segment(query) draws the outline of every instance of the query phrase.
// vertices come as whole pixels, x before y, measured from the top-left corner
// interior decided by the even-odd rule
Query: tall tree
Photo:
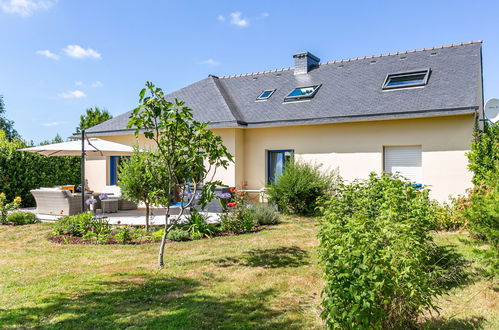
[[[0,130],[5,132],[5,135],[7,139],[11,140],[15,138],[19,138],[20,137],[18,133],[14,128],[14,122],[10,120],[8,120],[5,116],[5,106],[2,95],[0,95]]]
[[[57,133],[57,135],[51,140],[44,140],[39,143],[40,146],[45,145],[59,143],[64,142],[64,141],[61,136]],[[31,144],[33,144],[32,142]]]
[[[215,186],[223,183],[214,180],[216,169],[220,167],[227,168],[233,158],[224,145],[221,138],[208,129],[208,123],[201,123],[193,119],[192,109],[186,107],[184,102],[176,99],[172,102],[166,101],[162,90],[147,81],[146,86],[140,93],[139,100],[140,104],[131,114],[128,128],[134,128],[136,137],[143,132],[146,138],[151,140],[157,149],[157,153],[154,175],[160,188],[154,191],[155,204],[166,205],[164,231],[158,255],[158,263],[160,268],[165,267],[163,258],[167,234],[174,226],[178,224],[186,209],[190,207],[199,194],[199,204],[203,209],[214,196]],[[171,216],[171,203],[176,187],[180,187],[181,195],[180,211],[176,216]],[[199,189],[201,182],[203,186]]]
[[[80,116],[80,123],[76,130],[77,132],[81,132],[81,130],[89,128],[108,120],[114,118],[106,109],[102,109],[95,107],[86,109],[85,114]]]

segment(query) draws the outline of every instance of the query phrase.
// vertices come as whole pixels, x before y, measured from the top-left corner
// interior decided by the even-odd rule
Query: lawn
[[[38,224],[18,227],[0,226],[0,327],[7,328],[31,327],[46,328],[165,328],[177,329],[220,328],[267,328],[321,328],[320,311],[321,270],[317,265],[315,220],[310,218],[287,218],[284,223],[256,233],[237,236],[168,244],[166,270],[158,271],[156,264],[157,244],[119,246],[115,245],[57,245],[46,240],[46,236],[51,230],[51,224]],[[450,290],[448,294],[437,301],[442,308],[441,316],[429,317],[431,327],[472,329],[477,328],[493,329],[499,327],[497,299],[498,295],[497,284],[479,274],[480,264],[474,251],[481,248],[466,244],[466,234],[444,234],[435,235],[441,245],[453,245],[472,262],[468,267],[471,274],[466,282]]]

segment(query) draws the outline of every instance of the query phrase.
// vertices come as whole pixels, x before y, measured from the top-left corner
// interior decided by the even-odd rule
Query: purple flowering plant
[[[96,199],[92,197],[92,198],[87,199],[85,203],[88,205],[92,205],[98,202],[97,201]]]

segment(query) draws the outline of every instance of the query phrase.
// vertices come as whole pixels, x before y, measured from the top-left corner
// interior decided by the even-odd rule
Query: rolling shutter
[[[384,148],[384,172],[393,174],[397,173],[414,183],[422,183],[422,153],[421,146],[388,146]]]

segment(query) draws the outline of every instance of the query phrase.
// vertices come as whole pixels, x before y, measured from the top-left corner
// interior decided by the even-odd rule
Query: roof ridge
[[[483,43],[483,40],[477,40],[475,41],[463,42],[459,43],[444,45],[418,49],[402,51],[382,54],[360,57],[347,59],[328,61],[328,62],[319,63],[320,66],[325,65],[347,62],[369,59],[384,57],[389,56],[394,56],[412,53],[427,51],[449,48],[480,43]],[[241,77],[280,72],[293,70],[294,68],[289,67],[285,68],[249,73],[225,76],[213,76],[220,79],[236,78]]]
[[[212,80],[220,93],[226,105],[234,118],[238,124],[247,125],[245,121],[243,120],[241,115],[237,108],[236,104],[235,104],[230,96],[227,92],[217,76],[213,75],[209,75],[209,78],[212,78]]]

